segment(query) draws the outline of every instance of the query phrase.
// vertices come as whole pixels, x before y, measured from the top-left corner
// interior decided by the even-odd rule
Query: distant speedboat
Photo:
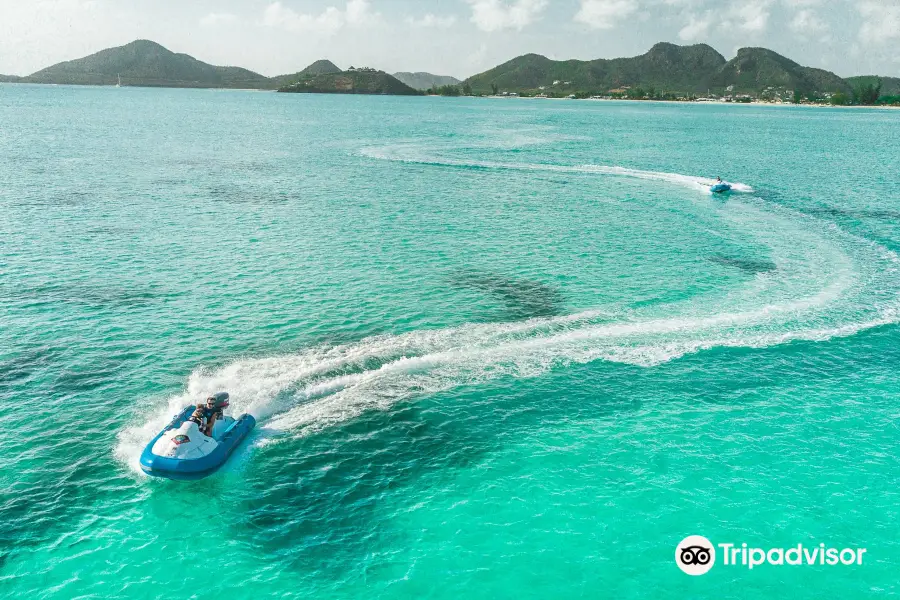
[[[723,193],[731,191],[732,187],[730,184],[723,182],[717,182],[710,187],[710,192],[715,193]]]

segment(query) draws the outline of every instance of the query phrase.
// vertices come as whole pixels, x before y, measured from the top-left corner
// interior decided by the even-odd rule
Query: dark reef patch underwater
[[[768,273],[777,269],[777,265],[773,262],[764,260],[731,257],[722,255],[713,255],[708,258],[712,262],[726,266],[736,268],[751,274],[764,273]]]
[[[464,269],[457,272],[450,277],[451,283],[458,287],[478,290],[500,301],[505,306],[498,319],[508,321],[515,321],[533,318],[557,316],[565,311],[565,296],[560,290],[542,282],[474,269]]]

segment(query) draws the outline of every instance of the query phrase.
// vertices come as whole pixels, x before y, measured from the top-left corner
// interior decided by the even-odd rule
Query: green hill
[[[239,67],[223,67],[210,65],[185,54],[177,54],[152,41],[139,40],[123,46],[107,49],[80,59],[59,63],[23,78],[23,82],[84,85],[115,85],[120,77],[124,86],[237,88],[265,88],[274,86],[267,77]]]
[[[881,96],[900,96],[900,78],[888,77],[883,77],[870,75],[868,76],[858,76],[846,78],[851,87],[855,89],[869,84],[876,85],[881,81]]]
[[[540,90],[563,94],[579,91],[594,94],[603,94],[613,89],[628,86],[677,93],[705,93],[709,89],[720,92],[733,84],[735,92],[760,92],[768,86],[809,91],[849,91],[849,85],[837,75],[823,70],[804,67],[772,51],[760,48],[746,48],[739,50],[736,57],[729,61],[708,45],[679,46],[668,43],[658,43],[645,54],[636,57],[612,59],[554,61],[539,55],[531,54],[519,57],[468,80],[474,91],[484,93],[491,91],[493,84],[500,90],[530,93]]]
[[[463,82],[453,77],[436,75],[425,72],[399,72],[392,76],[408,86],[418,90],[424,91],[436,86],[438,87],[452,85],[457,85]]]
[[[500,91],[563,96],[575,93],[604,95],[614,90],[627,87],[641,95],[639,88],[646,92],[701,95],[710,90],[720,94],[733,85],[733,92],[761,95],[769,88],[798,91],[805,95],[814,92],[842,92],[847,95],[881,79],[881,96],[900,96],[900,78],[865,76],[842,79],[829,71],[805,67],[766,48],[743,48],[729,61],[707,44],[680,46],[669,43],[657,43],[645,54],[628,58],[555,61],[534,53],[521,56],[466,80],[476,94],[491,93],[495,86]],[[102,85],[115,85],[121,76],[122,86],[276,89],[287,92],[415,95],[433,86],[453,86],[462,83],[454,78],[421,72],[389,74],[371,69],[342,70],[329,60],[318,60],[300,72],[269,78],[243,68],[210,65],[185,54],[175,53],[152,41],[138,40],[124,46],[107,49],[83,58],[57,64],[25,77],[0,75],[0,82]]]
[[[651,86],[661,90],[688,92],[706,91],[711,75],[727,62],[713,47],[703,44],[682,47],[666,43],[655,44],[646,54],[637,57],[612,59],[554,61],[540,55],[530,54],[514,59],[487,72],[470,78],[468,82],[476,92],[489,92],[494,84],[501,90],[516,91],[532,91],[543,87],[561,92],[580,91],[599,93],[624,86]]]
[[[413,95],[419,95],[420,92],[410,87],[383,71],[365,69],[363,70],[350,70],[338,73],[333,73],[303,76],[298,81],[279,87],[278,92],[305,93],[360,94]]]
[[[718,89],[731,85],[735,85],[735,91],[758,92],[768,87],[791,89],[807,93],[816,91],[821,92],[847,92],[851,89],[847,82],[835,74],[821,69],[805,67],[770,50],[763,48],[741,48],[734,59],[727,62],[711,79],[711,87]]]
[[[342,72],[340,68],[330,61],[322,59],[313,63],[301,71],[296,73],[277,76],[270,79],[273,83],[272,87],[278,89],[305,77],[320,75],[336,74]]]
[[[323,60],[325,59],[316,61],[299,73],[305,76],[309,75],[309,76],[340,73],[342,70],[329,60]]]

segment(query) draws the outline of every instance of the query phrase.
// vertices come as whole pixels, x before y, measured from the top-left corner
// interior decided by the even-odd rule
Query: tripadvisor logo
[[[705,574],[714,566],[716,558],[715,546],[705,537],[696,535],[692,535],[684,539],[676,548],[675,557],[676,563],[682,571],[689,575],[695,576]]]
[[[823,565],[827,566],[842,565],[862,565],[866,548],[847,548],[839,549],[821,544],[810,546],[800,544],[787,548],[775,548],[767,549],[751,547],[747,544],[721,543],[715,545],[703,536],[691,535],[676,546],[675,561],[679,568],[688,575],[696,576],[706,574],[717,562],[717,551],[723,566],[743,566],[751,570],[756,567],[766,564],[776,566]]]

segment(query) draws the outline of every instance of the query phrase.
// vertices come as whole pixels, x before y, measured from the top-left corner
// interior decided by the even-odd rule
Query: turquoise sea
[[[614,102],[315,96],[238,92],[3,85],[0,93],[0,598],[23,598],[757,598],[888,597],[900,594],[900,215],[900,111]],[[195,484],[147,479],[136,466],[141,448],[178,409],[220,389],[231,393],[236,412],[253,412],[260,424],[222,472]],[[867,548],[863,566],[716,567],[704,577],[685,576],[672,560],[677,543],[690,534],[762,548],[819,545]],[[712,197],[701,183],[717,175],[739,184],[730,196]]]

